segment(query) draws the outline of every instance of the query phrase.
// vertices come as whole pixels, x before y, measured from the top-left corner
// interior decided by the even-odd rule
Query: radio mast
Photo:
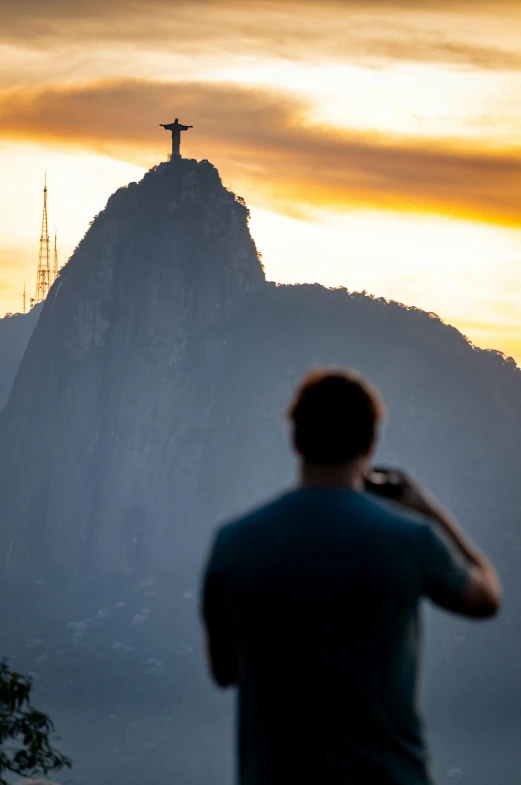
[[[44,184],[44,196],[41,231],[35,296],[31,303],[36,304],[42,302],[46,297],[52,282],[51,273],[50,246],[48,228],[47,203],[47,196],[46,175],[45,173]]]
[[[52,279],[52,284],[58,276],[59,272],[58,256],[57,243],[57,232],[55,227],[54,244],[53,264]]]

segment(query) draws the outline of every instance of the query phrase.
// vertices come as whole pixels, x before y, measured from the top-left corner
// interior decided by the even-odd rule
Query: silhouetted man
[[[362,380],[352,374],[317,373],[305,379],[290,410],[294,447],[300,458],[300,485],[250,514],[219,529],[204,581],[203,608],[212,673],[219,686],[238,686],[239,778],[241,785],[422,785],[432,783],[417,700],[419,653],[419,604],[425,596],[441,607],[468,617],[485,618],[497,613],[502,596],[495,570],[433,498],[400,471],[387,477],[381,488],[395,497],[393,502],[366,491],[367,476],[382,410],[377,394]]]

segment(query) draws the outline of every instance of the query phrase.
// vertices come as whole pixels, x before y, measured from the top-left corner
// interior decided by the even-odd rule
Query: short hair
[[[368,452],[375,438],[378,425],[384,414],[384,407],[378,394],[369,383],[356,373],[350,372],[318,370],[305,377],[297,391],[288,413],[289,418],[293,425],[293,441],[296,450],[306,462],[318,465],[329,465],[342,464]]]

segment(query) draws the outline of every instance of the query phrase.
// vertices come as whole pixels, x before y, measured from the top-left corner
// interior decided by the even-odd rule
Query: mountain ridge
[[[0,321],[0,362],[2,370],[0,377],[0,412],[5,404],[10,394],[15,377],[22,358],[41,311],[41,305],[37,305],[26,313],[6,314]]]
[[[388,410],[377,459],[407,468],[457,514],[462,524],[498,564],[507,599],[504,615],[486,631],[450,618],[428,618],[430,641],[428,667],[433,715],[444,732],[501,728],[504,714],[516,715],[517,656],[512,641],[521,640],[518,571],[521,546],[517,468],[521,458],[521,370],[501,354],[477,349],[457,330],[424,311],[358,293],[312,285],[278,285],[265,279],[243,201],[225,188],[212,164],[186,160],[154,168],[139,182],[117,191],[94,221],[45,301],[0,419],[0,621],[5,634],[4,649],[21,669],[33,672],[42,703],[62,725],[82,783],[129,785],[129,759],[135,782],[149,781],[152,764],[156,782],[217,783],[226,780],[229,762],[224,709],[206,683],[195,602],[202,559],[215,526],[292,485],[295,468],[282,415],[302,374],[315,366],[356,367],[380,389]],[[134,745],[136,723],[154,728],[154,738]],[[81,732],[83,711],[95,720]],[[464,763],[472,771],[475,749]],[[200,734],[206,739],[204,756],[200,755]],[[176,746],[164,729],[174,727]]]
[[[85,563],[85,552],[110,553],[118,562],[138,535],[145,485],[154,496],[169,494],[170,480],[162,474],[159,453],[146,485],[145,476],[153,462],[138,466],[131,439],[146,442],[159,452],[168,449],[168,430],[180,426],[165,394],[157,396],[150,407],[146,401],[151,384],[165,390],[186,360],[185,346],[254,292],[264,279],[258,254],[247,228],[247,207],[222,185],[218,172],[211,164],[184,159],[174,164],[163,164],[148,172],[138,184],[119,189],[94,221],[47,297],[38,325],[29,342],[10,397],[0,418],[0,432],[9,449],[0,454],[0,483],[11,489],[5,505],[1,535],[9,569],[23,550],[27,568],[34,556],[46,553],[50,565],[73,573]],[[193,398],[188,377],[179,376],[178,393]],[[29,481],[21,489],[21,469],[29,461]],[[116,515],[121,530],[111,538],[110,522]],[[151,540],[157,559],[161,559],[165,548]],[[36,528],[21,527],[17,522],[37,520]],[[26,438],[33,443],[28,460],[26,451]],[[185,447],[184,456],[188,462],[193,448]],[[177,498],[187,495],[180,482]],[[96,526],[101,515],[107,524]]]
[[[219,486],[220,501],[207,491],[221,470],[204,456],[218,454],[217,432],[226,449],[235,442],[226,432],[229,423],[254,406],[265,377],[272,379],[263,400],[272,413],[282,411],[300,374],[313,365],[351,365],[368,374],[381,389],[393,415],[382,442],[382,454],[416,467],[428,482],[448,461],[440,434],[449,442],[466,422],[465,464],[460,474],[479,472],[484,432],[515,465],[521,422],[514,404],[521,389],[521,373],[510,358],[477,349],[458,331],[430,313],[359,293],[313,285],[281,286],[265,281],[260,257],[248,229],[249,212],[243,200],[224,187],[217,170],[208,161],[181,160],[152,168],[140,181],[117,190],[94,221],[49,293],[17,374],[13,390],[0,418],[0,439],[10,447],[0,451],[0,487],[8,488],[0,539],[8,571],[15,567],[18,553],[28,569],[34,554],[72,576],[86,565],[103,573],[132,571],[139,562],[168,566],[166,542],[177,551],[179,538],[168,528],[171,508],[181,509],[178,527],[184,531],[191,517],[200,522],[183,542],[193,540],[192,557],[201,548],[208,529],[198,531],[202,521],[259,500],[261,492],[242,493],[232,478],[249,470],[244,459]],[[430,461],[410,446],[419,433],[427,434],[439,458]],[[248,400],[240,400],[237,390],[248,389],[245,367],[252,378],[261,373]],[[427,428],[426,400],[438,414],[436,428]],[[273,447],[276,456],[285,454],[280,422]],[[290,459],[271,458],[280,462],[280,477],[290,478]],[[495,481],[504,489],[514,479],[501,468]],[[29,483],[20,484],[21,466],[32,466]],[[264,437],[252,432],[236,447],[239,454],[249,441]],[[280,486],[271,473],[263,492]],[[236,411],[221,417],[235,395]],[[238,499],[228,509],[224,499]],[[453,480],[445,476],[446,490]]]

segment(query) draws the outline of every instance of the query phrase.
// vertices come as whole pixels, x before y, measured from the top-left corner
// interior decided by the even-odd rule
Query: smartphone
[[[403,483],[398,473],[392,469],[384,467],[373,467],[366,478],[365,486],[367,491],[386,498],[393,499],[399,498],[403,491]]]

